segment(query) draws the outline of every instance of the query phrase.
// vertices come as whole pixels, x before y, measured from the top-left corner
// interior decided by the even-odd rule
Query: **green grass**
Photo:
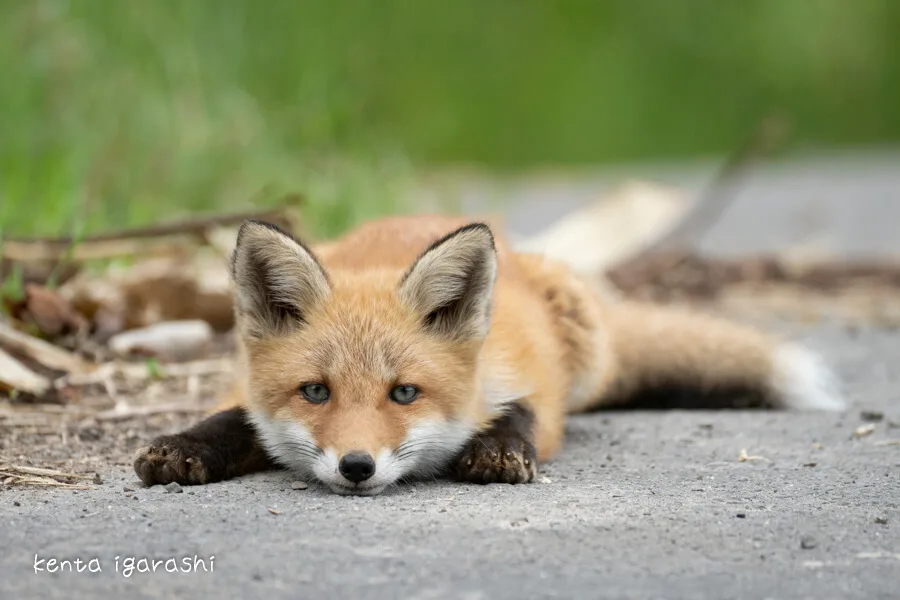
[[[630,0],[458,0],[310,1],[266,0],[0,0],[0,233],[74,234],[180,216],[194,211],[270,204],[283,193],[301,192],[309,199],[304,217],[322,234],[336,233],[366,217],[413,209],[407,186],[420,169],[463,162],[506,170],[551,165],[591,165],[609,161],[684,157],[729,151],[760,116],[773,108],[787,113],[804,143],[839,145],[893,142],[900,136],[900,3],[892,0]]]

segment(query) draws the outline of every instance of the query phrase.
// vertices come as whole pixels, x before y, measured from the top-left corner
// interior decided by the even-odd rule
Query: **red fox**
[[[159,437],[137,452],[133,466],[145,484],[206,484],[272,468],[292,469],[340,494],[373,495],[412,477],[454,473],[462,482],[522,484],[534,480],[539,466],[561,450],[566,415],[599,408],[639,406],[697,408],[763,407],[793,409],[841,410],[845,407],[837,378],[817,355],[792,341],[716,317],[606,297],[599,284],[560,263],[516,250],[488,225],[450,216],[391,217],[366,223],[335,240],[311,248],[270,224],[250,220],[241,226],[232,259],[235,317],[241,367],[235,399],[182,433]]]

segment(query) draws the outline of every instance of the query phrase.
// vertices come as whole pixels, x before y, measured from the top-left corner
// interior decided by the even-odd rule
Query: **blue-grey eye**
[[[324,385],[315,383],[301,386],[300,391],[304,398],[308,401],[315,404],[320,404],[326,402],[330,396],[330,390]]]
[[[390,393],[390,399],[399,404],[410,404],[418,397],[418,389],[413,386],[407,385],[402,385],[393,388]]]

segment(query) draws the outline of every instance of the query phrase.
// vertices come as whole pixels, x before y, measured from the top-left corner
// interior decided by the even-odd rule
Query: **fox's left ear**
[[[423,325],[443,335],[459,339],[484,339],[490,328],[494,285],[497,269],[497,256],[492,233],[487,224],[475,223],[458,229],[432,244],[414,263],[401,280],[398,291],[401,300],[422,315]]]
[[[240,228],[232,259],[232,275],[235,286],[235,311],[240,325],[248,336],[259,338],[286,333],[307,322],[308,313],[331,294],[331,287],[327,274],[311,251],[285,232],[272,225],[257,221],[247,221]]]

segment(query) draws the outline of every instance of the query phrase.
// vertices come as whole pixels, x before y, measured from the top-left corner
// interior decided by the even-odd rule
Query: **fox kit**
[[[241,367],[236,400],[185,431],[156,439],[136,453],[134,468],[145,483],[205,484],[271,468],[289,468],[321,482],[338,494],[374,495],[403,479],[449,472],[469,483],[525,483],[534,480],[539,465],[561,449],[566,414],[606,407],[629,407],[649,398],[656,407],[710,408],[757,407],[838,410],[844,406],[834,377],[817,356],[795,343],[735,323],[663,307],[608,299],[597,284],[557,262],[514,250],[487,225],[448,217],[394,217],[366,224],[335,240],[311,249],[274,226],[250,220],[241,226],[232,260],[236,329]]]

